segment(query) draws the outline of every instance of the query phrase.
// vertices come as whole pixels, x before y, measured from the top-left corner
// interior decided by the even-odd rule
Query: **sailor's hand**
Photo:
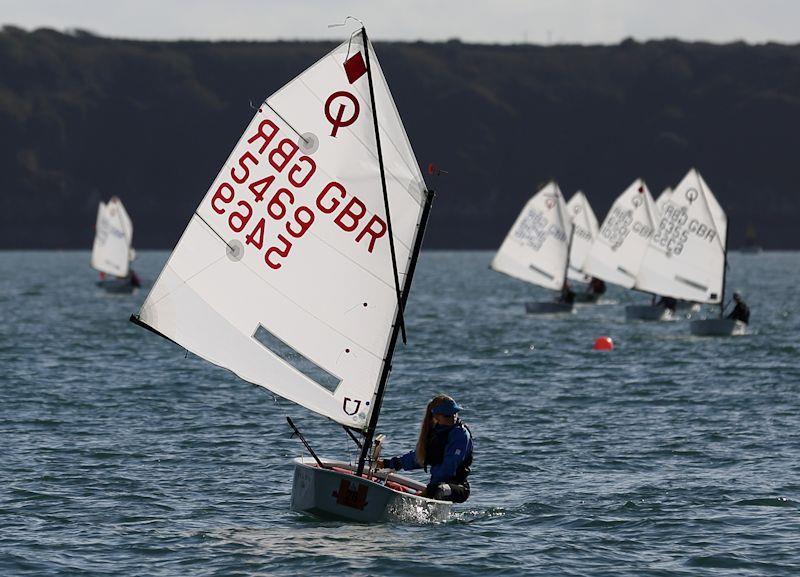
[[[385,461],[382,459],[378,459],[376,462],[376,464],[377,468],[381,469],[385,468]]]

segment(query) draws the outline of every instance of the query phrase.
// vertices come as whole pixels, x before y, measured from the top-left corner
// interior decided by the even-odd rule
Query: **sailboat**
[[[573,235],[573,226],[569,216],[564,198],[557,184],[553,180],[541,188],[524,206],[490,265],[491,269],[517,279],[549,289],[564,292],[566,288],[570,249]],[[572,302],[552,301],[526,303],[526,312],[533,314],[572,313]]]
[[[700,304],[680,299],[675,304],[676,313],[678,312],[690,319],[691,314],[700,310]],[[666,187],[659,195],[655,202],[659,216],[663,214],[667,203],[672,195],[673,189],[670,187]],[[660,313],[660,311],[655,312]]]
[[[569,257],[568,278],[575,282],[586,284],[592,283],[592,277],[583,271],[583,266],[589,251],[599,230],[598,222],[585,194],[581,191],[577,191],[566,204],[567,212],[570,216],[574,228]],[[595,302],[599,297],[598,293],[592,292],[591,285],[575,292],[575,298],[577,302]]]
[[[321,458],[290,419],[290,424],[312,456],[295,459],[291,509],[318,515],[371,523],[411,512],[435,520],[447,519],[452,503],[418,496],[424,485],[376,466],[382,438],[376,431],[398,336],[405,338],[403,316],[432,201],[380,65],[364,27],[264,101],[206,193],[133,322],[172,341],[196,355],[344,427],[360,449],[357,462]]]
[[[652,238],[637,278],[636,288],[698,303],[720,304],[719,318],[695,320],[690,323],[691,333],[697,335],[723,335],[742,334],[746,326],[740,321],[723,318],[727,246],[727,217],[708,185],[697,170],[691,169],[676,188],[666,205],[659,226]]]
[[[616,199],[604,221],[586,259],[583,270],[588,274],[625,288],[631,289],[635,287],[637,276],[652,235],[659,221],[659,216],[650,192],[643,180],[637,179]],[[647,305],[626,306],[626,319],[663,320],[671,317],[670,311],[666,308]]]
[[[109,292],[130,292],[140,284],[137,275],[130,269],[130,264],[135,258],[135,251],[132,247],[133,227],[132,222],[120,199],[114,195],[107,203],[99,202],[91,260],[91,266],[100,273],[100,279],[97,284]]]

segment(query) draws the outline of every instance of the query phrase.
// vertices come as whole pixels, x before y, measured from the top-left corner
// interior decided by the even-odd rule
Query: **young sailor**
[[[422,423],[416,448],[402,456],[378,461],[378,467],[399,470],[408,470],[431,467],[431,478],[426,488],[420,495],[431,498],[462,503],[468,499],[470,492],[468,477],[473,458],[473,442],[469,429],[458,417],[457,413],[462,409],[450,396],[438,395],[428,403]]]
[[[739,320],[746,324],[749,323],[750,312],[749,308],[742,298],[740,293],[736,292],[733,295],[733,299],[736,305],[732,312],[728,316],[729,319]]]

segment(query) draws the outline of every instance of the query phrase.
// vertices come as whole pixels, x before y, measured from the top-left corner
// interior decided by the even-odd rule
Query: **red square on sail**
[[[358,52],[345,61],[344,67],[349,83],[352,84],[360,78],[367,70],[364,60],[360,52]]]

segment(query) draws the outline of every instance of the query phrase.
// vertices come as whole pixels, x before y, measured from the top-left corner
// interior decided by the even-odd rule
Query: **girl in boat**
[[[450,396],[438,395],[428,403],[420,430],[419,438],[415,449],[401,456],[378,461],[378,466],[398,470],[408,470],[431,467],[431,477],[427,487],[422,491],[421,496],[460,503],[468,499],[470,492],[468,477],[473,458],[473,443],[470,431],[457,415],[462,408]]]

